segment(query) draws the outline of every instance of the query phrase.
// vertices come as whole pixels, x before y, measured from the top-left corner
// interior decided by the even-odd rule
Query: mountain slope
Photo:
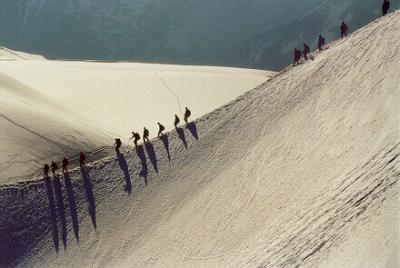
[[[56,178],[53,185],[40,182],[22,187],[23,198],[16,198],[7,187],[0,191],[1,204],[10,204],[1,210],[1,259],[6,264],[12,263],[22,267],[316,267],[397,267],[399,263],[399,201],[400,149],[399,138],[399,97],[400,36],[399,31],[400,13],[396,12],[361,29],[347,39],[331,44],[330,49],[314,56],[315,60],[294,68],[289,67],[269,81],[217,110],[203,117],[187,128],[169,133],[168,146],[155,139],[151,145],[94,163],[85,172],[76,170],[65,176],[65,186]],[[188,149],[183,146],[183,132]],[[31,239],[24,244],[22,237]],[[169,162],[167,151],[172,155]]]
[[[174,114],[182,115],[186,105],[192,110],[194,119],[205,114],[271,78],[276,73],[267,71],[235,68],[206,66],[187,66],[122,62],[106,63],[102,62],[36,60],[14,60],[0,62],[0,71],[37,90],[51,99],[98,123],[98,125],[122,137],[127,138],[132,130],[141,131],[144,126],[148,127],[152,136],[156,136],[158,130],[157,121],[161,122],[168,128],[172,128]]]
[[[48,98],[44,95],[3,73],[0,73],[0,126],[1,130],[0,137],[0,149],[1,153],[0,162],[0,183],[17,182],[16,176],[32,174],[34,170],[43,167],[43,163],[52,161],[59,161],[62,156],[74,157],[81,151],[94,151],[106,145],[112,138],[104,131],[90,124],[72,111]]]
[[[187,105],[193,110],[192,118],[196,118],[231,100],[246,91],[264,82],[276,73],[272,72],[246,69],[205,66],[184,66],[119,62],[51,61],[39,56],[0,48],[0,124],[2,131],[0,135],[0,184],[17,182],[33,172],[40,173],[44,163],[61,160],[63,156],[74,157],[81,151],[95,153],[91,157],[100,158],[105,156],[112,145],[114,136],[120,136],[126,144],[133,130],[141,132],[145,125],[150,131],[151,137],[155,137],[158,130],[157,121],[161,122],[168,129],[173,127],[174,114],[181,115]]]
[[[1,1],[0,6],[0,39],[3,45],[15,49],[39,53],[51,58],[114,60],[122,60],[131,59],[137,61],[191,64],[235,66],[279,70],[291,62],[294,46],[301,46],[304,41],[315,46],[318,35],[322,33],[330,40],[338,37],[338,28],[342,20],[348,22],[351,32],[361,27],[379,16],[381,1],[343,0],[309,0],[295,1],[291,0],[271,1],[260,0],[242,1],[203,0],[199,1],[181,0],[115,0],[111,2],[102,0],[74,0],[56,3],[49,0],[20,0],[16,1]],[[399,0],[392,0],[392,10],[399,8]]]

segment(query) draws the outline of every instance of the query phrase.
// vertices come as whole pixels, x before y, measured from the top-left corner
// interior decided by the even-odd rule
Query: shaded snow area
[[[0,126],[3,130],[0,134],[0,184],[24,180],[24,175],[41,173],[40,169],[46,161],[60,161],[64,155],[72,159],[82,151],[90,155],[91,160],[104,157],[111,148],[115,137],[121,137],[126,144],[133,130],[141,133],[145,125],[153,138],[158,130],[157,121],[161,122],[169,129],[173,127],[174,114],[182,115],[185,106],[189,106],[195,118],[209,112],[269,79],[275,72],[221,67],[208,67],[129,63],[120,62],[113,63],[71,61],[50,61],[35,55],[12,51],[5,48],[0,48]]]
[[[362,28],[347,38],[331,44],[328,50],[315,54],[314,59],[284,70],[267,82],[186,126],[171,131],[165,136],[135,150],[125,146],[119,155],[112,155],[87,165],[83,170],[75,170],[39,181],[4,187],[0,190],[0,261],[3,266],[34,267],[298,267],[399,268],[399,210],[400,142],[399,138],[400,46],[400,12],[395,12]]]

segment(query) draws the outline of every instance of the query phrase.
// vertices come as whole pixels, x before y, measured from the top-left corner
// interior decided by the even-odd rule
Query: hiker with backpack
[[[348,28],[347,24],[343,21],[340,27],[341,34],[341,38],[346,37],[348,32]]]
[[[145,143],[149,142],[150,144],[149,135],[149,131],[145,126],[144,128],[143,135],[143,139],[144,143]]]
[[[58,166],[57,163],[53,162],[51,163],[53,164],[51,164],[53,176],[55,176],[56,171],[58,170]]]
[[[301,51],[296,48],[294,50],[294,61],[293,66],[297,65],[296,64],[298,65],[301,58]]]
[[[82,152],[80,152],[79,163],[80,163],[80,167],[81,169],[83,168],[85,164],[84,162],[86,157],[84,153]]]
[[[140,137],[139,133],[132,131],[132,137],[129,139],[134,139],[134,142],[135,148],[137,147],[137,143],[139,139],[140,141]]]
[[[180,122],[180,121],[179,117],[175,114],[175,119],[174,124],[175,128],[177,128]]]
[[[188,124],[188,120],[191,115],[191,111],[186,107],[185,106],[184,120],[186,124]]]
[[[384,0],[383,4],[382,5],[382,13],[384,17],[388,12],[390,8],[390,1],[388,0]]]
[[[158,122],[159,123],[157,123],[159,127],[158,136],[159,137],[163,135],[163,133],[162,133],[165,129],[165,128],[162,124]]]
[[[48,177],[48,173],[50,169],[49,165],[47,164],[45,164],[43,169],[44,175],[44,177]]]
[[[304,47],[303,53],[305,61],[306,60],[308,60],[307,54],[311,53],[310,52],[310,49],[308,45],[304,43],[303,45]]]
[[[116,152],[117,153],[119,154],[120,152],[119,150],[122,144],[121,140],[118,138],[115,139],[115,145],[114,143]]]
[[[67,158],[65,156],[62,163],[63,167],[63,171],[64,173],[68,172],[68,166],[69,162]]]
[[[321,51],[325,48],[323,48],[325,45],[325,38],[321,35],[319,35],[318,42],[318,47],[319,51]]]

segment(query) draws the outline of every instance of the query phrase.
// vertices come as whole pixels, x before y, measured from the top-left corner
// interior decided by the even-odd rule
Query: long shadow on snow
[[[179,137],[184,145],[186,149],[188,148],[185,135],[184,131],[185,130],[179,127],[176,127],[176,131]]]
[[[119,153],[117,154],[119,165],[124,174],[125,180],[126,183],[124,188],[126,192],[130,195],[132,191],[132,187],[131,180],[129,172],[129,170],[127,162],[123,154],[121,153]]]
[[[75,236],[78,242],[79,242],[79,226],[77,212],[76,205],[75,196],[70,176],[69,172],[65,172],[64,175],[65,184],[67,192],[68,201],[70,209],[72,224]]]
[[[198,137],[197,127],[195,123],[194,122],[190,122],[189,124],[188,122],[187,128],[191,133],[196,140],[200,139]]]
[[[64,245],[64,249],[66,248],[67,244],[67,226],[65,212],[64,200],[62,191],[62,187],[61,180],[59,175],[55,175],[54,178],[54,188],[55,194],[57,201],[57,205],[60,219],[62,228],[62,232],[61,237]]]
[[[156,172],[157,173],[158,173],[157,158],[154,148],[154,146],[149,142],[150,143],[145,143],[146,150],[149,157],[150,161],[152,164]]]
[[[57,220],[55,204],[54,195],[50,177],[46,176],[44,179],[45,185],[47,192],[49,207],[50,214],[52,226],[52,235],[54,246],[57,253],[59,249],[59,237],[57,224]]]
[[[148,170],[146,158],[145,153],[143,147],[144,146],[139,145],[136,149],[136,152],[141,162],[142,168],[139,175],[143,177],[144,177],[146,187],[147,185],[147,180]]]
[[[89,206],[88,207],[89,213],[91,217],[92,223],[95,229],[97,229],[96,218],[96,209],[95,200],[92,187],[91,179],[89,175],[89,173],[86,169],[86,167],[82,167],[84,168],[81,168],[81,172],[83,180],[87,198]]]
[[[166,151],[167,152],[168,160],[171,161],[169,146],[169,142],[167,133],[162,135],[158,138],[162,141]]]

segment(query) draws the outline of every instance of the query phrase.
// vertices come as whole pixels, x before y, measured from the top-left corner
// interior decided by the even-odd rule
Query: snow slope
[[[17,181],[17,176],[32,174],[34,170],[42,167],[44,162],[60,161],[63,156],[74,157],[81,151],[92,152],[106,145],[112,141],[112,137],[104,131],[95,127],[85,120],[79,120],[80,116],[62,106],[33,89],[5,74],[0,71],[0,152],[0,184]]]
[[[23,179],[22,175],[29,175],[34,170],[38,172],[45,162],[61,160],[63,156],[74,157],[82,150],[88,152],[97,152],[92,157],[98,158],[104,156],[112,146],[114,137],[120,136],[126,144],[132,130],[141,132],[144,126],[148,127],[152,136],[156,136],[158,130],[157,121],[163,123],[168,129],[173,127],[174,114],[182,115],[185,105],[193,110],[193,119],[209,112],[272,77],[276,73],[265,71],[220,67],[209,67],[163,65],[119,62],[113,63],[70,61],[51,61],[39,56],[0,48],[0,113],[1,117],[0,148],[2,152],[0,159],[0,183],[13,182]]]
[[[224,67],[200,66],[187,66],[120,62],[112,63],[71,61],[31,60],[0,61],[0,71],[27,85],[31,86],[50,98],[98,123],[98,125],[122,137],[129,137],[132,130],[141,131],[145,125],[149,128],[152,136],[158,131],[157,120],[169,128],[173,126],[174,114],[182,115],[186,105],[192,110],[194,119],[207,113],[271,78],[276,73],[267,71]]]
[[[340,267],[399,268],[399,206],[400,146],[399,142],[400,42],[400,11],[365,26],[347,39],[330,44],[330,49],[315,55],[315,59],[295,68],[289,67],[267,82],[217,110],[202,117],[189,127],[170,132],[167,139],[154,139],[151,144],[136,151],[125,149],[122,154],[93,163],[83,171],[75,170],[63,177],[57,176],[52,184],[40,182],[1,189],[0,238],[0,258],[2,264],[23,267]]]

